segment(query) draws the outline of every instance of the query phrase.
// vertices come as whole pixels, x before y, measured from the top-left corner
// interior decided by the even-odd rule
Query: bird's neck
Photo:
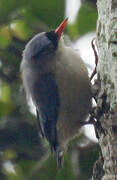
[[[64,50],[66,46],[65,46],[63,37],[61,37],[60,41],[59,39],[58,47],[58,51],[57,49],[58,53],[62,53]]]

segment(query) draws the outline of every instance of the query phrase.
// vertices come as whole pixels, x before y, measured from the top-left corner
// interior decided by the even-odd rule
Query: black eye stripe
[[[51,39],[51,41],[54,46],[55,51],[56,50],[58,45],[58,41],[57,38],[58,40],[57,33],[56,35],[54,31],[49,31],[51,32],[47,32],[46,35],[47,36],[50,41]]]

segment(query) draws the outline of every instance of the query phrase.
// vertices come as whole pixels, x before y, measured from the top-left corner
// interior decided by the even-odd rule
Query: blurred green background
[[[95,143],[90,141],[83,133],[71,143],[68,149],[68,153],[65,154],[64,166],[62,170],[58,170],[56,166],[56,160],[54,155],[50,155],[48,143],[44,140],[43,141],[38,138],[36,118],[27,105],[24,91],[22,86],[20,70],[19,69],[22,57],[22,52],[27,42],[37,33],[56,28],[61,22],[65,18],[66,8],[69,4],[70,0],[20,0],[0,0],[0,180],[66,180],[73,180],[77,179],[82,180],[86,180],[91,177],[93,165],[98,156],[99,146]],[[92,31],[95,31],[97,18],[96,1],[92,0],[81,0],[81,5],[74,22],[68,24],[65,33],[69,40],[73,43],[80,37]]]

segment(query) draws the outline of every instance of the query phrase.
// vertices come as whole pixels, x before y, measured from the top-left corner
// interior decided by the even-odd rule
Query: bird
[[[23,84],[27,96],[31,97],[36,109],[36,113],[38,122],[38,128],[40,137],[45,138],[49,143],[51,151],[55,153],[57,161],[58,167],[63,167],[64,154],[67,150],[68,144],[74,137],[78,135],[80,129],[86,120],[88,116],[91,106],[91,99],[92,95],[91,88],[91,84],[86,66],[83,61],[78,52],[77,52],[72,48],[65,45],[64,40],[63,33],[66,26],[68,22],[68,17],[55,29],[47,32],[42,32],[35,35],[27,44],[23,52],[21,64],[21,69]]]

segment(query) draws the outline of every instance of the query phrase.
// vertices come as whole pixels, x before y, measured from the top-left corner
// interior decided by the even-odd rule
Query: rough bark
[[[100,91],[98,95],[98,104],[97,102],[98,108],[97,112],[98,114],[98,127],[96,127],[96,131],[99,139],[99,144],[101,148],[101,154],[97,162],[96,162],[94,167],[92,180],[117,180],[117,0],[97,0],[98,17],[97,26],[97,34],[96,41],[98,52],[99,59],[98,62],[98,66],[97,70],[99,75],[100,75]]]

